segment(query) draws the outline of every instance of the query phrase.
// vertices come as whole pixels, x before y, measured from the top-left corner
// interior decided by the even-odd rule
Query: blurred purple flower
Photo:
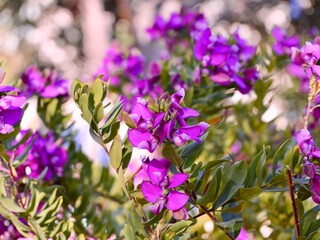
[[[102,63],[94,75],[96,77],[103,74],[102,80],[106,81],[110,81],[110,84],[117,86],[120,84],[121,78],[125,78],[130,81],[134,81],[143,73],[145,61],[145,57],[138,51],[134,48],[130,49],[127,54],[122,50],[119,44],[113,43],[109,49],[107,49],[104,59],[103,58]]]
[[[21,237],[23,237],[22,236],[15,227],[14,225],[7,220],[0,214],[0,239],[2,240],[17,239]]]
[[[168,49],[172,49],[176,46],[182,46],[188,47],[189,43],[191,39],[198,40],[201,32],[209,26],[204,16],[200,13],[191,12],[187,11],[187,12],[182,11],[179,13],[172,13],[168,21],[166,21],[160,16],[156,16],[155,20],[153,24],[147,31],[151,39],[151,40],[155,40],[162,39],[166,42]]]
[[[170,168],[170,162],[165,159],[156,160],[158,159],[154,159],[151,161],[146,163],[146,170],[149,180],[144,180],[141,184],[141,189],[142,193],[147,201],[152,203],[152,205],[149,209],[155,214],[159,214],[165,206],[169,210],[173,210],[173,217],[178,220],[187,219],[187,212],[184,207],[187,202],[189,198],[185,193],[180,192],[174,189],[183,184],[188,178],[188,174],[180,173],[175,174],[171,177],[168,176],[169,166]]]
[[[300,46],[300,41],[298,37],[296,36],[287,36],[287,34],[284,30],[279,27],[274,27],[272,31],[272,35],[275,40],[275,42],[272,46],[273,49],[276,54],[280,56],[285,55],[291,55],[292,51],[291,48],[294,47],[299,48]]]
[[[68,97],[69,93],[68,94],[69,88],[69,81],[64,79],[54,70],[45,69],[42,73],[37,66],[29,66],[21,76],[22,81],[24,84],[24,90],[23,92],[26,97],[30,97],[31,95],[36,94],[44,98]]]
[[[16,169],[19,177],[26,177],[36,179],[44,170],[47,166],[47,171],[43,179],[46,180],[51,180],[55,176],[61,177],[63,174],[63,168],[66,163],[67,159],[67,152],[64,148],[59,146],[55,141],[54,136],[52,132],[48,132],[44,137],[38,132],[34,133],[36,134],[31,135],[29,139],[23,144],[18,147],[17,150],[16,155],[20,155],[24,152],[26,147],[32,144],[32,139],[35,138],[35,140],[31,148],[26,157],[26,161],[22,164]],[[27,131],[21,131],[16,140],[17,142],[24,137]]]

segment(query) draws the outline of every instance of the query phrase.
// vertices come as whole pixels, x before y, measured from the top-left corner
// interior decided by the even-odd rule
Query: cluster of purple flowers
[[[148,157],[144,162],[142,171],[143,171],[144,179],[141,184],[141,189],[142,193],[146,200],[153,204],[148,208],[155,214],[159,214],[165,206],[169,210],[173,211],[173,217],[178,220],[186,219],[188,215],[186,210],[184,206],[187,202],[189,198],[187,194],[178,191],[175,189],[185,183],[188,178],[188,174],[181,173],[177,173],[170,176],[169,175],[170,162],[165,158],[158,160],[157,158],[150,161]]]
[[[16,169],[19,178],[26,177],[35,179],[47,168],[46,174],[43,179],[46,180],[51,180],[55,176],[61,177],[63,174],[63,168],[67,161],[67,151],[62,147],[55,141],[53,133],[49,132],[44,136],[37,132],[32,134],[28,140],[17,148],[16,155],[20,155],[24,152],[26,147],[32,144],[32,139],[35,138],[34,142],[26,158],[26,161],[22,164]],[[18,141],[24,137],[27,131],[21,131],[16,140]]]
[[[305,174],[310,177],[310,182],[311,186],[310,190],[313,201],[319,204],[320,204],[320,165],[315,165],[309,161],[314,157],[320,159],[320,148],[316,147],[314,143],[314,141],[309,131],[305,129],[300,130],[296,135],[296,140],[299,146],[301,152],[307,159],[305,164],[304,167]]]
[[[140,77],[144,70],[145,58],[137,49],[133,48],[128,51],[128,53],[124,53],[124,52],[119,45],[114,43],[106,52],[105,56],[100,66],[96,72],[95,77],[102,75],[102,80],[106,81],[110,81],[110,84],[117,86],[121,84],[121,78],[125,78],[131,82],[134,82]]]
[[[292,48],[292,62],[304,68],[306,73],[310,80],[314,75],[318,81],[320,78],[320,67],[319,63],[320,55],[320,37],[316,37],[313,42],[314,43],[308,42],[306,42],[305,46],[300,49],[296,48]]]
[[[14,130],[14,126],[19,123],[22,117],[23,111],[21,107],[25,102],[26,101],[25,97],[21,96],[21,94],[19,90],[14,87],[10,86],[0,86],[0,134],[6,134],[10,133]],[[1,79],[0,83],[1,83],[3,79]]]
[[[298,37],[294,35],[290,36],[287,36],[287,32],[279,27],[274,27],[272,31],[272,35],[275,41],[273,45],[272,46],[273,50],[277,55],[281,56],[286,55],[286,56],[290,56],[292,52],[292,47],[299,48],[300,46],[300,41]]]
[[[175,145],[180,146],[184,145],[187,141],[194,140],[200,141],[199,137],[207,130],[208,124],[204,122],[189,126],[186,122],[187,118],[197,117],[199,114],[197,111],[190,108],[180,106],[185,94],[183,87],[182,89],[171,96],[167,92],[160,97],[158,102],[151,97],[148,102],[141,98],[138,99],[130,115],[135,124],[128,132],[128,137],[132,145],[141,149],[146,149],[150,152],[154,152],[157,146],[166,141],[173,142]]]
[[[188,47],[188,41],[185,40],[191,38],[198,40],[200,32],[207,28],[208,24],[203,14],[199,13],[191,12],[182,12],[180,13],[172,13],[168,21],[165,21],[161,16],[157,16],[154,23],[147,31],[149,35],[152,40],[164,39],[166,43],[168,48],[171,49],[178,44],[183,46]]]
[[[255,67],[250,64],[251,59],[255,56],[255,47],[249,46],[245,40],[241,38],[238,32],[234,33],[230,42],[226,37],[212,35],[211,30],[207,27],[201,34],[199,38],[194,45],[194,56],[200,63],[200,69],[197,74],[208,75],[213,82],[225,86],[235,83],[241,93],[246,94],[253,88],[253,84],[258,80],[259,74]]]
[[[301,48],[300,41],[299,37],[295,35],[288,35],[287,32],[279,27],[275,27],[272,31],[272,35],[275,41],[272,46],[274,53],[281,58],[290,58],[295,49],[299,49]],[[301,66],[301,63],[295,62],[290,61],[290,62],[286,64],[284,68],[288,74],[297,78],[300,80],[300,88],[302,92],[308,92],[309,90],[309,79],[304,70]]]
[[[70,94],[68,92],[69,86],[69,81],[62,78],[57,72],[53,70],[45,69],[44,71],[40,71],[37,66],[29,66],[21,76],[21,79],[24,84],[24,96],[28,97],[34,94],[46,98],[66,97]]]

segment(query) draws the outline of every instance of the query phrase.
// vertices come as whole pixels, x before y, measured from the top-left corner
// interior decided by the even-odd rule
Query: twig
[[[122,200],[110,195],[109,194],[100,192],[96,190],[95,193],[102,197],[103,197],[118,203],[120,204],[124,204],[126,202]]]
[[[300,236],[299,219],[298,218],[297,209],[295,201],[293,187],[294,185],[292,181],[291,171],[288,165],[287,167],[287,173],[289,188],[290,195],[293,211],[295,223],[295,226],[297,237],[301,237]]]

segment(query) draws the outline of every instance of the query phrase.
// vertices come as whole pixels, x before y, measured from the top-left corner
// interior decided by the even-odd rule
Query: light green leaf
[[[0,201],[1,205],[11,212],[22,213],[26,212],[26,209],[24,209],[19,206],[11,199],[6,197],[0,196]]]
[[[111,164],[114,169],[118,170],[121,164],[122,156],[122,143],[121,139],[119,135],[117,135],[114,139],[110,149],[110,156],[109,154],[110,162]]]
[[[102,100],[103,94],[103,84],[101,78],[98,77],[94,82],[92,87],[92,91],[94,95],[94,100],[96,106],[97,104],[102,102],[103,98]]]

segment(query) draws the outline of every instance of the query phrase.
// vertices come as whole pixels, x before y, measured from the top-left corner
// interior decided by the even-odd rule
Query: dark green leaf
[[[287,149],[287,148],[291,142],[291,139],[289,139],[285,141],[276,152],[273,159],[273,165],[272,172],[273,176],[275,175],[277,167],[279,161],[284,158],[284,155]]]
[[[196,159],[199,155],[202,150],[204,143],[205,140],[208,134],[208,132],[201,137],[201,142],[193,141],[187,145],[183,148],[180,155],[184,161],[183,167],[186,168],[190,167],[195,161]]]
[[[182,165],[183,161],[182,159],[171,145],[167,144],[166,143],[162,151],[163,156],[166,158],[176,166],[179,167]]]
[[[236,163],[232,166],[226,169],[226,170],[223,174],[222,180],[221,191],[219,197],[215,203],[213,208],[216,209],[223,204],[229,200],[237,191],[242,185],[246,179],[247,169],[246,163],[243,161],[241,161]]]

